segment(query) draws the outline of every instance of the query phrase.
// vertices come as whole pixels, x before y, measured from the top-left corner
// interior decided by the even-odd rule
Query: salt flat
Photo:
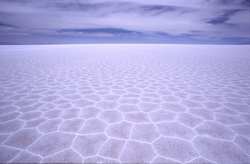
[[[115,163],[250,163],[250,46],[194,45],[108,45],[99,45],[56,45],[22,46],[0,46],[0,163],[8,163],[40,163],[66,162],[71,163],[94,163],[98,162]]]

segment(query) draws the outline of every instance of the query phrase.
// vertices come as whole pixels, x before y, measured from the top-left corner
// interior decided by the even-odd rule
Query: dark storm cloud
[[[59,30],[56,32],[62,33],[66,32],[81,33],[79,32],[88,33],[104,33],[119,34],[123,33],[126,34],[131,34],[135,32],[133,31],[126,30],[122,29],[110,28],[101,28],[97,29],[93,28],[94,29],[65,29]]]
[[[226,22],[228,19],[229,21],[230,16],[234,15],[235,14],[240,11],[242,10],[226,10],[228,11],[224,11],[221,15],[222,16],[217,16],[216,18],[212,19],[211,19],[208,21],[206,22],[214,25],[222,24]]]
[[[78,12],[90,14],[98,16],[99,15],[107,16],[111,14],[120,13],[125,13],[135,14],[142,15],[140,14],[151,15],[158,15],[173,11],[179,10],[184,11],[189,11],[191,10],[184,7],[180,7],[165,5],[149,5],[130,2],[118,2],[120,1],[111,2],[89,3],[84,3],[84,0],[83,3],[78,3],[80,2],[74,3],[68,3],[58,2],[47,4],[47,7],[49,7],[53,8],[57,10],[70,11],[76,11]]]
[[[0,28],[1,26],[4,27],[16,27],[18,26],[14,26],[9,24],[1,23],[0,21]]]

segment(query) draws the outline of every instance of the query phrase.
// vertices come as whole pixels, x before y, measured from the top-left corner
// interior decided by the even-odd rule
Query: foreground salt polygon
[[[250,157],[250,46],[173,45],[44,45],[42,46],[0,46],[0,149],[0,162],[22,163],[63,163],[94,163],[98,162],[115,163],[249,163]]]

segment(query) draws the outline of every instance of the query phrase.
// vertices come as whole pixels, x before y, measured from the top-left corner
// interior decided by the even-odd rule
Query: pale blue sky
[[[191,44],[250,44],[250,0],[31,0],[0,0],[0,44],[57,44],[66,43],[70,44],[81,43],[158,43]]]

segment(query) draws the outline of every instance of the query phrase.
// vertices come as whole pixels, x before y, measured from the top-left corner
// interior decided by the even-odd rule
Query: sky
[[[0,44],[76,44],[109,43],[146,43],[183,44],[250,44],[250,0],[0,0]]]

